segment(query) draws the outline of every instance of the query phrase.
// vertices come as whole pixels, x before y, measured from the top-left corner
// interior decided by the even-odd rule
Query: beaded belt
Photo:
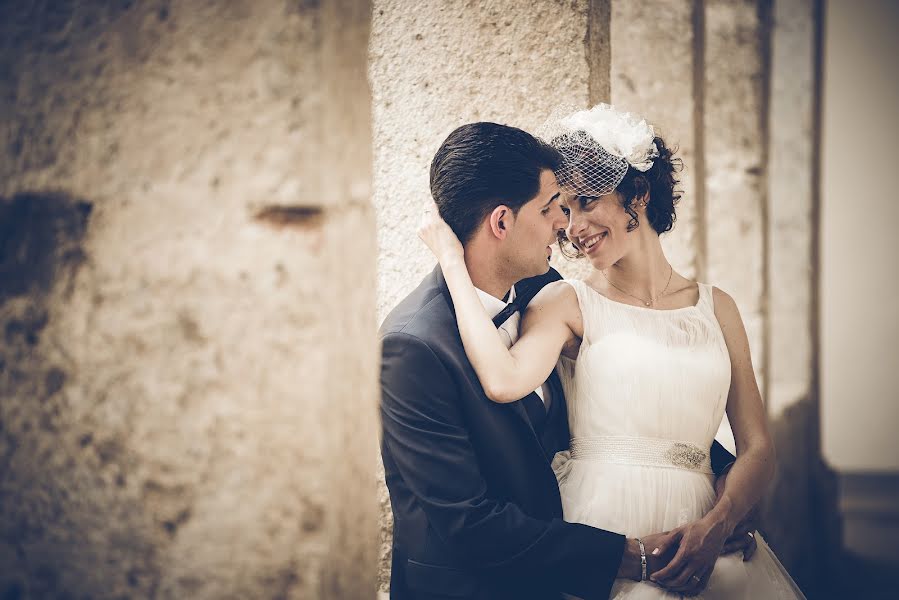
[[[712,474],[711,463],[708,451],[688,442],[664,439],[626,436],[573,437],[570,444],[571,458],[613,464],[677,468]]]

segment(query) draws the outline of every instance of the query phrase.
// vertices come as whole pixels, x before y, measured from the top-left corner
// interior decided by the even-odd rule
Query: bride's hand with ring
[[[654,582],[667,589],[689,595],[699,593],[706,585],[717,560],[732,529],[723,521],[710,514],[702,518],[673,530],[668,544],[678,544],[678,550],[671,562],[651,577]],[[659,548],[660,553],[667,551],[669,547]]]

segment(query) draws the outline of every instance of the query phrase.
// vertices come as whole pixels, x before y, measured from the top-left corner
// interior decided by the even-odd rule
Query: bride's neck
[[[617,262],[605,271],[605,275],[611,282],[633,294],[650,298],[654,298],[661,293],[669,280],[671,273],[671,266],[664,253],[658,236],[654,234],[640,238],[639,244]]]

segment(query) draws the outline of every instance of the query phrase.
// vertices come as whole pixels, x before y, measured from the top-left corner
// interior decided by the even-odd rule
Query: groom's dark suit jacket
[[[623,554],[624,536],[563,520],[558,486],[550,464],[554,454],[569,447],[567,412],[561,387],[555,373],[548,382],[553,393],[548,414],[536,393],[516,403],[500,404],[488,400],[464,351],[458,331],[452,301],[439,266],[385,319],[380,332],[382,344],[382,455],[394,518],[391,599],[431,600],[457,598],[484,600],[559,599],[561,590],[585,599],[607,599]],[[544,285],[561,277],[552,269],[546,275],[516,284],[516,294],[524,304]],[[717,462],[728,459],[718,447]]]

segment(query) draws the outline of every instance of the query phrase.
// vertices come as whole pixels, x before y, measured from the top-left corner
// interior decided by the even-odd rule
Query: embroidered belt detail
[[[610,464],[632,465],[677,468],[712,474],[711,463],[708,451],[688,442],[654,438],[624,436],[574,437],[570,444],[571,458],[594,461]]]

